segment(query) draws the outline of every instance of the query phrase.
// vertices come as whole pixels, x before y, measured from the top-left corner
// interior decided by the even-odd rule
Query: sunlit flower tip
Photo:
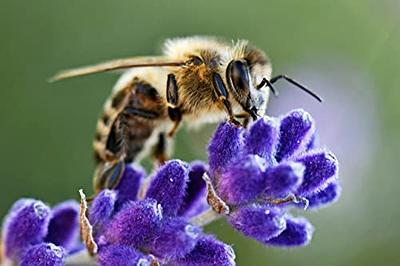
[[[178,215],[190,218],[200,213],[209,208],[206,199],[206,184],[203,178],[204,173],[208,170],[206,165],[200,161],[191,162],[189,174],[189,179],[187,185],[186,193],[181,206],[179,210]]]
[[[231,163],[232,160],[241,153],[243,145],[243,138],[242,133],[243,129],[237,127],[231,123],[226,122],[219,125],[210,142],[208,147],[209,161],[210,171],[213,173],[218,173],[220,172]],[[215,178],[212,175],[211,178]]]
[[[66,254],[63,248],[57,246],[51,243],[41,243],[31,247],[26,251],[22,257],[20,265],[23,266],[61,266],[65,265],[64,262]]]
[[[297,109],[292,111],[281,119],[280,128],[280,132],[279,145],[275,157],[279,161],[286,159],[295,154],[306,150],[307,146],[310,142],[315,130],[314,123],[312,118],[310,114],[301,109]]]
[[[269,197],[278,198],[284,198],[297,189],[302,181],[305,168],[302,163],[289,162],[280,164],[276,167],[270,168],[264,173],[266,182],[265,190],[265,194]]]
[[[105,229],[105,238],[109,244],[119,244],[137,246],[142,246],[154,240],[154,239],[158,234],[160,229],[161,221],[163,217],[162,206],[153,199],[144,199],[146,200],[125,203],[120,211],[114,215],[113,219],[110,222]]]
[[[284,217],[284,213],[281,209],[273,208],[263,205],[252,205],[240,208],[233,212],[228,218],[229,223],[237,230],[246,236],[253,238],[263,243],[267,240],[277,236],[283,232],[286,228],[286,221]]]
[[[44,241],[60,246],[64,248],[68,251],[76,246],[78,242],[79,234],[79,205],[75,200],[71,200],[59,204],[55,206],[52,210],[52,217],[51,217],[48,229],[48,233]]]
[[[29,199],[25,199],[16,202],[14,206],[10,209],[12,210],[5,219],[3,226],[3,242],[5,254],[6,257],[14,259],[18,259],[22,252],[30,246],[42,242],[48,231],[48,227],[51,215],[50,208],[40,201]]]
[[[297,195],[303,196],[307,196],[314,193],[318,191],[322,188],[326,186],[326,184],[332,180],[332,178],[336,178],[338,169],[338,162],[335,156],[331,152],[323,151],[312,151],[314,152],[307,153],[298,158],[297,161],[301,163],[305,166],[303,181],[297,191]]]
[[[114,189],[118,192],[118,196],[116,206],[118,210],[126,201],[131,200],[136,200],[142,181],[146,174],[144,169],[138,165],[128,165],[125,169],[118,186]]]
[[[307,199],[309,202],[309,208],[315,209],[318,208],[323,207],[327,205],[335,202],[339,197],[341,193],[341,186],[336,182],[332,182],[327,185],[327,187],[320,191],[312,195],[307,197]]]
[[[211,236],[202,236],[198,241],[194,249],[188,254],[184,257],[180,259],[173,261],[171,265],[180,266],[200,266],[204,265],[211,266],[230,266],[235,265],[235,254],[233,250],[230,246],[223,243],[217,240]]]
[[[264,158],[272,159],[271,155],[275,154],[276,146],[278,142],[279,134],[279,122],[277,119],[264,117],[256,121],[251,127],[246,135],[245,140],[245,147],[248,154],[253,154],[258,155]]]
[[[22,256],[21,261],[19,265],[24,266],[60,266],[64,265],[64,262],[66,254],[65,250],[61,247],[55,245],[51,243],[42,243],[30,247]]]
[[[287,217],[286,222],[286,229],[280,234],[278,236],[265,241],[265,244],[273,246],[282,247],[290,247],[303,246],[309,244],[310,240],[311,240],[314,229],[312,225],[304,218],[297,218]]]
[[[108,222],[111,218],[113,214],[116,200],[117,198],[117,194],[115,190],[110,190],[107,189],[103,190],[95,197],[89,210],[89,219],[92,225],[97,231],[101,230],[102,226]]]
[[[167,216],[175,216],[177,213],[183,201],[186,191],[187,184],[188,180],[189,166],[188,164],[179,160],[173,160],[168,162],[159,169],[155,175],[152,181],[146,194],[146,197],[154,199],[162,206],[163,210],[163,214]]]
[[[148,247],[152,254],[159,258],[168,260],[176,258],[180,258],[184,256],[190,252],[194,248],[198,238],[201,232],[200,228],[187,223],[185,219],[179,218],[168,218],[164,220],[159,234],[155,240]]]
[[[97,258],[99,266],[118,266],[116,265],[123,266],[151,266],[151,258],[134,249],[133,247],[124,245],[108,245],[100,248]]]
[[[263,175],[263,171],[266,167],[266,160],[256,155],[247,155],[242,157],[239,157],[237,163],[230,164],[230,168],[221,174],[218,186],[218,192],[222,199],[228,203],[233,204],[239,204],[246,203],[255,199],[258,195],[262,193],[265,187],[265,179]]]

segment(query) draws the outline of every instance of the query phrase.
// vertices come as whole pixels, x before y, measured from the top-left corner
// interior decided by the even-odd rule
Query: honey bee
[[[318,96],[294,80],[284,75],[280,75],[271,78],[272,70],[270,60],[263,51],[251,45],[245,39],[230,43],[211,37],[185,37],[165,40],[162,56],[137,57],[115,60],[96,65],[63,71],[56,75],[52,80],[58,80],[95,73],[125,69],[126,70],[117,82],[110,96],[107,100],[97,124],[97,129],[93,143],[96,166],[94,186],[96,192],[106,188],[112,188],[118,185],[126,164],[139,160],[150,153],[160,164],[168,158],[169,139],[173,137],[183,120],[191,125],[201,125],[205,123],[221,121],[226,118],[238,127],[249,122],[250,118],[254,119],[265,114],[270,90],[277,93],[272,84],[281,79],[285,79],[320,100]]]

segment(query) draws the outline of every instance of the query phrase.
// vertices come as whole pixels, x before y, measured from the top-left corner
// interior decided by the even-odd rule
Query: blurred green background
[[[77,190],[82,187],[90,192],[92,171],[91,142],[98,113],[118,76],[110,74],[98,75],[51,84],[45,82],[56,70],[126,56],[156,54],[164,38],[197,34],[221,36],[230,39],[245,38],[266,51],[273,60],[275,72],[292,74],[313,87],[325,98],[326,102],[321,106],[309,101],[303,106],[298,92],[280,85],[285,92],[277,99],[271,99],[271,109],[287,112],[292,107],[310,107],[322,128],[320,137],[338,156],[342,165],[340,177],[344,188],[340,201],[329,208],[305,214],[317,228],[310,246],[291,250],[282,250],[267,248],[232,231],[222,222],[216,222],[205,229],[235,247],[238,265],[400,265],[400,240],[398,194],[400,186],[399,168],[400,132],[400,58],[399,1],[348,0],[326,1],[305,0],[301,1],[186,1],[166,1],[46,0],[25,1],[17,0],[0,0],[0,11],[0,217],[4,216],[12,203],[20,197],[36,197],[53,204],[68,198],[77,198]],[[213,130],[212,126],[198,132],[179,132],[175,156],[187,160],[205,159],[205,146]],[[291,106],[287,99],[296,99],[296,106]]]

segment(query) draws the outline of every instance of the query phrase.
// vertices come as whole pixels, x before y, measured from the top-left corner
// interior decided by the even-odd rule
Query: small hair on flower
[[[225,214],[229,223],[239,232],[266,245],[280,247],[290,247],[306,245],[310,242],[313,231],[312,225],[305,218],[293,218],[288,213],[291,207],[310,208],[323,207],[333,202],[339,197],[341,189],[337,181],[338,161],[332,152],[315,147],[315,126],[311,115],[300,109],[292,111],[288,114],[279,118],[262,117],[253,123],[249,129],[239,128],[228,122],[220,124],[210,142],[208,148],[210,170],[208,186],[216,193],[209,193],[208,198],[214,208],[218,202],[231,211]],[[218,212],[218,207],[214,209]]]

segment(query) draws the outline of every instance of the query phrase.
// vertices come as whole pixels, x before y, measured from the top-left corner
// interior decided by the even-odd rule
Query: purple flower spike
[[[128,165],[125,169],[124,173],[118,185],[115,190],[118,192],[118,199],[116,204],[118,210],[127,200],[136,200],[140,187],[142,181],[145,175],[145,170],[141,167],[136,165],[132,166]]]
[[[329,152],[324,151],[322,152],[316,152],[307,154],[297,159],[297,161],[303,163],[306,168],[304,174],[303,181],[297,192],[298,195],[302,196],[306,196],[310,194],[314,193],[319,190],[327,184],[330,181],[332,177],[335,177],[338,169],[338,162],[336,158],[333,154]]]
[[[245,145],[248,154],[254,154],[267,159],[269,161],[273,160],[272,155],[275,154],[276,145],[279,137],[279,122],[275,119],[261,118],[254,123],[246,136],[245,141]]]
[[[254,199],[265,189],[265,179],[262,172],[266,167],[266,160],[256,155],[248,155],[243,158],[238,160],[238,162],[233,164],[226,172],[221,175],[220,182],[218,188],[220,195],[227,203],[234,204],[240,204],[245,203]]]
[[[163,214],[167,216],[175,216],[177,213],[183,201],[188,180],[188,174],[189,172],[187,163],[185,163],[179,160],[173,160],[168,162],[163,166],[159,169],[152,181],[150,186],[145,197],[155,199],[162,206],[163,210]]]
[[[49,226],[48,233],[45,239],[45,242],[49,242],[59,246],[61,246],[67,250],[69,250],[75,246],[78,240],[79,234],[79,204],[75,201],[71,200],[57,205],[53,208],[52,213],[52,217]]]
[[[7,258],[17,259],[25,249],[32,245],[42,242],[48,231],[48,226],[50,219],[50,208],[40,201],[28,199],[26,200],[16,202],[17,206],[12,207],[13,212],[9,213],[5,220],[3,227],[3,231],[5,254]]]
[[[151,244],[150,249],[152,253],[159,258],[163,259],[180,258],[184,256],[190,252],[195,246],[198,237],[201,232],[201,229],[195,226],[188,224],[184,219],[178,218],[168,218],[163,224],[159,235],[153,243]]]
[[[310,141],[314,132],[314,123],[310,115],[303,110],[299,109],[291,112],[282,119],[280,127],[280,143],[275,157],[279,161],[288,158],[294,154],[302,151],[306,149],[307,145]]]
[[[65,253],[63,249],[51,243],[42,243],[29,248],[27,251],[22,257],[20,265],[23,266],[64,266]]]
[[[286,221],[286,228],[281,234],[276,237],[269,240],[265,241],[265,244],[281,247],[290,247],[303,246],[308,244],[311,240],[314,229],[312,225],[304,218],[294,218],[288,217]]]
[[[228,220],[231,225],[237,230],[246,236],[253,238],[261,242],[263,242],[277,236],[286,229],[286,222],[284,216],[284,212],[281,210],[272,208],[268,206],[257,205],[245,206],[247,207],[240,208],[229,216]]]
[[[89,211],[89,219],[93,227],[97,230],[101,230],[102,226],[109,221],[113,214],[115,204],[116,200],[117,194],[114,190],[105,189],[98,194],[95,198]]]
[[[319,208],[335,202],[339,197],[341,192],[341,188],[339,184],[337,182],[333,182],[329,184],[328,184],[326,188],[306,198],[309,202],[309,208]]]
[[[206,195],[207,193],[206,188],[206,184],[202,177],[207,170],[207,166],[203,162],[198,161],[191,163],[189,174],[189,180],[187,184],[186,194],[184,198],[178,214],[185,217],[190,218],[200,213],[209,208],[206,199]]]
[[[147,199],[142,201],[128,202],[122,208],[113,218],[106,228],[105,235],[108,242],[114,244],[118,244],[138,246],[142,246],[154,240],[159,232],[161,219],[163,218],[161,205],[152,199]]]
[[[235,157],[239,155],[243,146],[243,142],[242,129],[237,127],[229,122],[224,123],[220,124],[213,136],[208,147],[209,159],[209,163],[211,172],[217,174],[221,172]],[[212,175],[211,178],[215,178]]]
[[[103,246],[99,251],[98,258],[98,262],[99,266],[141,266],[151,266],[151,259],[133,248],[129,246],[121,245],[109,245],[107,246]]]
[[[235,254],[233,250],[230,246],[223,243],[217,240],[211,236],[204,236],[200,239],[199,239],[194,249],[187,255],[183,258],[175,261],[172,264],[176,266],[201,266],[205,265],[210,266],[230,266],[235,265]]]
[[[300,184],[303,179],[303,175],[305,167],[300,163],[289,162],[281,164],[276,167],[268,169],[265,173],[266,184],[265,191],[266,195],[270,197],[277,198],[283,198],[287,197],[289,193],[293,192]]]

